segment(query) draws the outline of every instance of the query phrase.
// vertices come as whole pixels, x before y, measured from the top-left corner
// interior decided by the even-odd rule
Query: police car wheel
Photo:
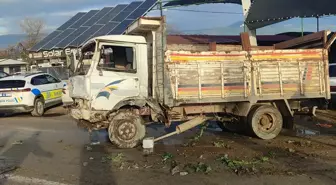
[[[35,100],[34,107],[34,108],[32,112],[31,111],[32,116],[39,117],[43,116],[45,110],[43,109],[45,109],[44,102],[42,98],[38,98]]]

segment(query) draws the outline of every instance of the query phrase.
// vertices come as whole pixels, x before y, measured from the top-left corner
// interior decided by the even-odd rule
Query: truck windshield
[[[78,75],[86,75],[88,72],[90,68],[96,45],[96,42],[92,42],[83,47],[81,51],[81,56],[78,63],[76,67],[76,69],[75,73]]]

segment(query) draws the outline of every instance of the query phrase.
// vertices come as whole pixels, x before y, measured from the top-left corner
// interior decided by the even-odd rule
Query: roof
[[[141,43],[146,43],[146,42],[145,38],[141,36],[125,35],[109,35],[105,36],[101,36],[94,38],[90,40],[84,44],[82,45],[85,45],[93,41],[98,40],[111,40],[119,42],[124,42]]]
[[[30,50],[36,52],[41,50],[46,51],[57,49],[76,48],[80,47],[89,40],[93,38],[98,36],[109,35],[119,35],[124,34],[127,28],[140,17],[143,16],[155,6],[158,0],[143,0],[141,1],[135,1],[128,4],[119,4],[114,7],[105,7],[101,9],[97,10],[91,10],[87,12],[80,12],[71,18],[57,29],[31,48]]]
[[[247,16],[246,21],[247,26],[251,29],[255,29],[263,27],[272,24],[294,18],[301,17],[319,17],[332,15],[336,14],[336,0],[318,0],[320,1],[312,0],[254,0],[254,2],[252,3]]]
[[[27,63],[22,61],[10,59],[0,59],[0,66],[4,66],[7,65],[5,66],[10,65],[26,65]]]
[[[167,38],[167,44],[207,44],[211,42],[215,42],[218,44],[241,44],[241,37],[238,35],[168,35]],[[260,35],[256,37],[258,41],[261,45],[264,43],[276,43],[281,42],[295,38],[295,37],[287,35]]]

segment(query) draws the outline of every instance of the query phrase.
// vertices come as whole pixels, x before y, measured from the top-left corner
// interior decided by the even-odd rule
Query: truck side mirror
[[[99,76],[103,76],[103,72],[101,67],[100,67],[98,64],[97,69],[99,72]]]

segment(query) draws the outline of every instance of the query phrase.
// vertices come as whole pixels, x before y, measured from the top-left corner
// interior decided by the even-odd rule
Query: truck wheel
[[[32,112],[31,113],[32,116],[39,117],[43,116],[43,115],[45,111],[45,106],[44,102],[42,98],[37,98],[34,103],[34,108]]]
[[[146,129],[142,119],[139,115],[137,115],[131,111],[125,110],[121,110],[113,117],[110,123],[108,130],[109,134],[109,138],[111,142],[120,148],[133,148],[138,145],[141,140],[145,137],[145,129]]]
[[[268,140],[272,139],[279,135],[282,129],[283,123],[283,119],[281,114],[278,109],[272,106],[268,105],[258,105],[260,106],[253,107],[250,112],[248,116],[248,124],[252,133],[256,136],[261,139]]]

